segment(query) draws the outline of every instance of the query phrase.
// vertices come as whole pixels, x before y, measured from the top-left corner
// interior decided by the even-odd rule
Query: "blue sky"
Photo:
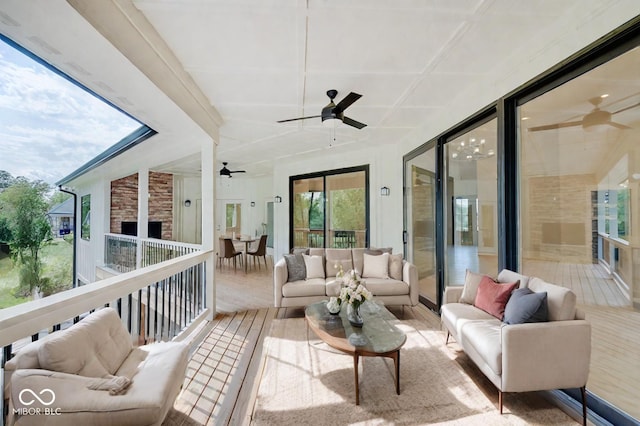
[[[0,170],[6,170],[14,176],[24,176],[30,179],[40,179],[52,184],[64,177],[139,127],[139,123],[68,81],[0,40]]]

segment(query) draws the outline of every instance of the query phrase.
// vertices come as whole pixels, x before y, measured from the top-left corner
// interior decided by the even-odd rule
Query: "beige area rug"
[[[571,418],[535,393],[505,394],[504,414],[500,415],[497,406],[497,391],[471,363],[461,351],[456,351],[455,344],[445,347],[443,332],[427,328],[425,324],[416,320],[398,322],[397,326],[407,334],[407,341],[401,351],[401,395],[395,393],[393,360],[380,358],[360,358],[360,406],[355,405],[353,357],[334,350],[322,342],[310,330],[308,342],[305,320],[301,318],[273,320],[269,335],[265,340],[265,360],[252,417],[252,425],[316,424],[405,425],[438,424],[461,425],[477,424],[488,425],[576,425]]]

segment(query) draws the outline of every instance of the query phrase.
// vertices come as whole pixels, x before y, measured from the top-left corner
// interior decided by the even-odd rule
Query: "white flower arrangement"
[[[351,270],[349,274],[348,279],[345,286],[341,289],[339,298],[341,302],[345,302],[352,305],[354,309],[358,309],[361,304],[368,300],[372,300],[372,293],[365,287],[364,282],[355,270]]]

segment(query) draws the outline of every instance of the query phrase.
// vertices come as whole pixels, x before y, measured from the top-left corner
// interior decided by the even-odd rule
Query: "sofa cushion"
[[[304,280],[306,277],[306,269],[304,260],[301,253],[295,254],[285,254],[284,257],[287,267],[288,277],[287,281],[290,282],[301,280]]]
[[[483,277],[487,275],[473,272],[467,269],[466,271],[465,280],[463,291],[459,301],[462,303],[466,303],[472,305],[474,304],[476,297],[478,286]]]
[[[362,276],[364,278],[374,278],[389,279],[388,269],[389,270],[389,253],[383,253],[379,255],[371,255],[364,252],[363,258],[364,262]]]
[[[389,278],[397,280],[403,280],[403,258],[402,254],[389,255]]]
[[[130,335],[124,327],[116,311],[111,308],[104,308],[90,315],[78,323],[67,329],[53,334],[38,348],[38,360],[42,368],[53,371],[66,373],[89,377],[102,377],[115,374],[116,372],[133,348]]]
[[[547,297],[547,292],[541,292],[537,293],[528,288],[519,288],[514,290],[505,308],[503,322],[507,324],[516,324],[538,322],[544,322],[548,321]]]
[[[504,269],[499,273],[496,281],[500,283],[510,283],[518,281],[520,282],[519,288],[524,288],[528,287],[528,282],[529,284],[530,277],[512,271],[507,269]]]
[[[402,281],[380,278],[367,278],[365,281],[365,287],[375,296],[402,295],[409,294],[410,289],[408,284]]]
[[[535,292],[547,292],[547,298],[548,317],[550,321],[567,320],[571,320],[575,319],[576,309],[576,295],[570,289],[556,285],[548,283],[538,277],[533,277],[529,282],[529,288]]]
[[[308,280],[314,278],[325,278],[325,271],[324,264],[322,256],[311,256],[302,254],[304,260],[306,271],[306,279]]]
[[[459,329],[460,339],[466,352],[474,352],[480,356],[486,365],[497,375],[502,375],[502,355],[501,332],[502,323],[494,319],[488,320],[465,321]]]
[[[469,304],[463,303],[449,303],[441,306],[441,319],[445,326],[454,336],[458,341],[460,343],[459,331],[464,324],[469,321],[480,320],[495,320],[495,318],[489,314]]]
[[[326,296],[326,284],[324,278],[313,278],[305,280],[285,283],[282,287],[282,293],[284,297],[296,297],[319,296]]]
[[[481,280],[478,286],[476,298],[474,304],[477,308],[481,309],[501,320],[503,319],[505,307],[510,297],[513,290],[517,288],[519,282],[502,284],[494,282],[490,277],[485,276]]]
[[[339,270],[335,265],[342,265],[343,271],[345,273],[353,269],[352,255],[350,249],[335,249],[327,248],[325,251],[326,264],[325,269],[325,275],[327,278],[331,277],[335,277]]]

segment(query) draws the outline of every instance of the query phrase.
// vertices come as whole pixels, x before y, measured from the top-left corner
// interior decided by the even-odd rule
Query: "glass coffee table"
[[[359,377],[358,372],[359,360],[360,356],[377,357],[385,357],[393,359],[395,367],[396,384],[396,393],[400,395],[400,349],[406,341],[406,335],[392,323],[398,319],[386,309],[382,303],[371,301],[363,304],[360,308],[360,313],[364,320],[364,324],[361,328],[352,326],[349,322],[347,316],[347,307],[343,305],[339,314],[335,315],[330,314],[326,306],[326,300],[309,305],[305,309],[305,318],[309,328],[324,342],[333,348],[353,356],[354,362],[356,405],[359,405]]]

